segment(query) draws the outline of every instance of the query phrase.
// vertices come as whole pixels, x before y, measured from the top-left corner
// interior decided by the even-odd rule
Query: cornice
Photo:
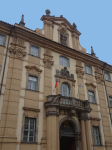
[[[104,67],[104,62],[93,57],[89,54],[84,53],[71,48],[63,45],[61,44],[46,38],[36,34],[37,33],[34,33],[30,31],[28,31],[22,28],[15,26],[15,28],[11,35],[14,36],[18,35],[18,38],[21,38],[28,42],[32,43],[36,44],[35,43],[42,47],[45,47],[51,50],[52,51],[56,52],[60,54],[65,55],[68,57],[75,59],[77,59],[85,63],[85,62],[89,62],[89,64],[93,65],[91,66],[99,67],[101,69],[105,68]],[[3,22],[1,20],[0,22],[0,32],[5,34],[9,35],[11,29],[11,25]],[[107,71],[112,72],[112,66],[108,64],[107,64],[106,68],[103,70]]]
[[[27,107],[23,107],[23,110],[31,111],[40,112],[40,109],[36,109]]]
[[[101,119],[100,118],[90,117],[88,118],[91,120],[100,121]]]

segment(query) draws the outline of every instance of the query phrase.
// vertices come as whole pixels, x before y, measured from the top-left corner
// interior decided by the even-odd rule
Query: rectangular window
[[[112,107],[112,97],[109,96],[109,99],[110,107]]]
[[[105,73],[105,79],[108,81],[110,81],[110,77],[109,73]]]
[[[91,66],[87,66],[86,64],[86,73],[88,74],[92,74]]]
[[[94,141],[94,145],[101,145],[100,139],[99,126],[93,126],[93,131]]]
[[[62,65],[66,67],[69,67],[69,61],[66,57],[60,56],[60,65]]]
[[[4,43],[4,36],[2,35],[0,35],[0,45],[3,45]]]
[[[36,92],[37,88],[37,77],[31,76],[29,76],[28,81],[28,89],[33,90],[35,90]]]
[[[93,91],[88,91],[89,96],[89,100],[91,103],[95,103],[95,95]]]
[[[34,56],[39,57],[39,48],[34,46],[31,46],[31,49],[30,54]]]
[[[23,143],[24,142],[34,142],[35,140],[35,119],[29,118],[25,118],[24,129]]]

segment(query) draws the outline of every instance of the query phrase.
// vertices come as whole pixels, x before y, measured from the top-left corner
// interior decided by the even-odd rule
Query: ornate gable
[[[41,70],[35,66],[25,66],[28,72],[33,74],[40,75],[40,73],[43,71]]]
[[[60,17],[51,16],[43,15],[41,18],[42,21],[47,21],[45,20],[52,22],[54,24],[55,24],[59,25],[64,26],[69,30],[72,32],[74,32],[76,35],[80,36],[81,34],[76,28],[76,26],[74,26],[74,22],[72,26],[69,21],[63,17],[60,16]],[[60,20],[60,24],[59,22]],[[61,22],[62,22],[62,23],[61,24]]]

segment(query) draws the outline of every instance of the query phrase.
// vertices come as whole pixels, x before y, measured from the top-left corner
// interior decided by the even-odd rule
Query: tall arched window
[[[70,87],[68,83],[62,83],[61,86],[61,95],[64,96],[70,97],[71,96],[71,92]]]
[[[66,67],[69,67],[69,61],[66,57],[60,56],[60,65],[62,65]]]

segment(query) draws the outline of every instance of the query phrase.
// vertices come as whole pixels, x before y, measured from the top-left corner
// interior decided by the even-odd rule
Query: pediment
[[[39,75],[42,71],[43,70],[41,70],[35,66],[25,66],[25,67],[29,73],[31,73]]]
[[[81,34],[75,27],[70,24],[70,23],[66,18],[62,17],[49,16],[43,15],[41,18],[42,21],[49,21],[53,23],[51,24],[56,24],[60,26],[61,25],[65,27],[73,33],[74,33],[79,36],[81,35]]]
[[[85,83],[85,85],[86,85],[88,89],[95,89],[97,87],[92,83]]]

